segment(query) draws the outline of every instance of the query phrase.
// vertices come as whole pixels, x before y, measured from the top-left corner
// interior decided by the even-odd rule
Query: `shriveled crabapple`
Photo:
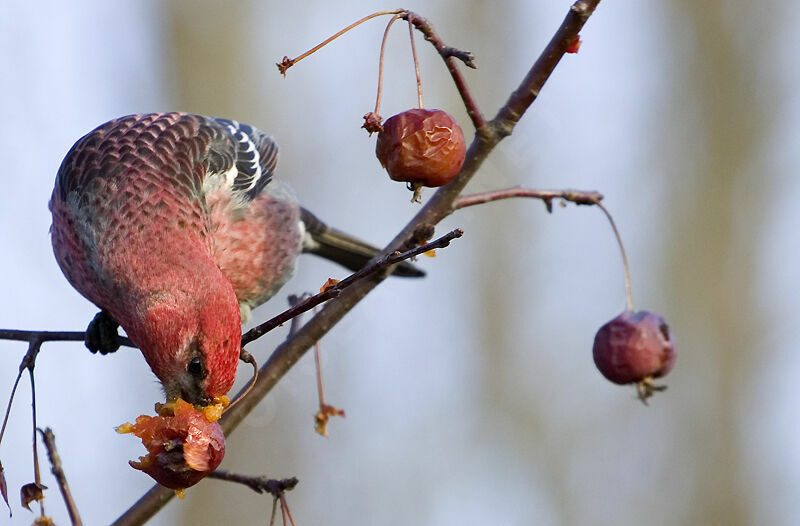
[[[441,110],[433,110],[418,108],[405,111],[386,120],[383,124],[383,129],[378,135],[376,147],[376,156],[393,180],[405,182],[416,191],[420,186],[434,187],[441,186],[451,181],[460,171],[465,159],[466,147],[464,136],[460,127],[453,117]]]
[[[671,337],[669,327],[661,315],[652,312],[627,310],[606,323],[597,331],[594,342],[593,353],[595,364],[602,374],[610,381],[619,384],[636,383],[639,397],[643,402],[656,391],[663,391],[666,387],[653,384],[653,380],[667,374],[673,367],[676,357],[675,345]]]

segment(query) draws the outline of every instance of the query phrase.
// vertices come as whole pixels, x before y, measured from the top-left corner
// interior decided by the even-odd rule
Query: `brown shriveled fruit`
[[[393,180],[405,182],[414,188],[421,186],[438,187],[450,182],[459,172],[465,160],[466,146],[462,130],[456,121],[448,114],[442,110],[412,109],[398,114],[383,122],[383,130],[379,133],[376,146],[376,156]]]

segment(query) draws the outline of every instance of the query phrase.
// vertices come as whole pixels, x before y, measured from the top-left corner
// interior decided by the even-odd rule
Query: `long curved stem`
[[[376,17],[387,15],[397,15],[403,13],[403,10],[387,10],[373,13],[349,25],[317,45],[293,59],[286,57],[277,65],[281,73],[285,75],[286,70],[301,60],[312,54],[340,36],[361,24]]]

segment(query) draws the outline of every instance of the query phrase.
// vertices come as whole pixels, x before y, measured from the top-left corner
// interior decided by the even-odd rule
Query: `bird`
[[[86,334],[103,332],[101,327],[110,325],[116,338],[117,324],[123,328],[162,385],[167,400],[181,399],[196,405],[209,405],[232,389],[241,348],[241,329],[252,309],[273,297],[293,274],[299,253],[312,252],[356,271],[380,250],[329,226],[300,205],[290,187],[275,175],[278,158],[277,142],[255,127],[228,119],[176,112],[129,115],[104,123],[78,140],[67,153],[58,171],[49,207],[52,214],[51,239],[56,261],[73,288],[101,309]],[[419,278],[425,273],[407,262],[395,267],[394,275]]]

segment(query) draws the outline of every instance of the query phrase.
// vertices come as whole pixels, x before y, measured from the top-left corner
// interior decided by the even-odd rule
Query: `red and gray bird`
[[[300,252],[313,252],[356,270],[377,253],[375,248],[331,228],[299,206],[291,190],[274,176],[278,153],[276,142],[258,129],[235,121],[181,113],[157,113],[126,116],[103,124],[79,140],[68,153],[59,170],[50,204],[53,217],[51,232],[56,259],[67,279],[80,293],[101,309],[101,317],[112,324],[115,337],[118,323],[141,352],[163,386],[167,400],[179,398],[203,406],[232,389],[240,351],[241,327],[253,308],[270,299],[292,275]],[[395,275],[422,276],[422,272],[407,264],[396,267]]]

